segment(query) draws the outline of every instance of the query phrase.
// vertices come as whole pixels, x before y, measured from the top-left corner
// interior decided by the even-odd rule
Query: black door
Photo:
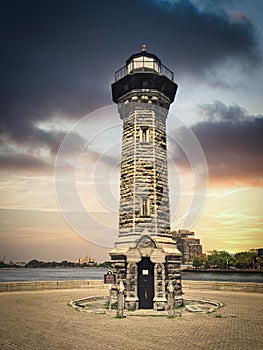
[[[142,309],[151,309],[153,308],[154,286],[154,265],[150,260],[150,258],[142,258],[142,259],[138,265],[138,286],[139,308]]]

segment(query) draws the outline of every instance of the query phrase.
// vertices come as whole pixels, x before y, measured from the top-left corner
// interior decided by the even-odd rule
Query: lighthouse
[[[111,261],[111,269],[117,276],[117,283],[123,282],[125,289],[125,307],[129,309],[147,309],[164,310],[167,306],[167,294],[172,288],[175,298],[179,298],[182,293],[181,286],[180,260],[181,256],[172,237],[170,227],[170,213],[168,179],[166,121],[170,105],[174,100],[178,86],[175,82],[173,72],[163,65],[160,59],[154,54],[147,51],[144,44],[141,51],[132,55],[126,62],[125,66],[115,73],[115,81],[112,85],[112,99],[118,106],[119,114],[123,124],[122,133],[122,152],[120,182],[119,229],[114,248],[110,251]]]

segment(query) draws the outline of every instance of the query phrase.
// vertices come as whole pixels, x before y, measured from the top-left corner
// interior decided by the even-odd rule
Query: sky
[[[101,261],[109,259],[108,253],[118,235],[119,176],[121,156],[121,121],[111,99],[111,84],[114,80],[114,74],[133,53],[139,52],[143,44],[174,72],[175,80],[179,86],[175,101],[171,106],[167,122],[170,206],[172,230],[190,229],[200,238],[204,251],[226,250],[232,253],[262,247],[263,141],[263,108],[262,101],[263,79],[262,50],[263,44],[262,1],[228,0],[135,0],[131,1],[37,0],[0,0],[0,37],[2,52],[0,59],[0,188],[0,260],[10,261],[47,260],[74,260],[87,254]]]

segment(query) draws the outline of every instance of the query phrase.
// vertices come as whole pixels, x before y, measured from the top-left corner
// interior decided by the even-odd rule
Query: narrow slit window
[[[147,127],[141,127],[140,134],[140,141],[144,143],[150,142],[149,141],[149,128]]]
[[[145,198],[141,198],[141,202],[140,215],[144,217],[146,217],[150,215],[149,199]]]

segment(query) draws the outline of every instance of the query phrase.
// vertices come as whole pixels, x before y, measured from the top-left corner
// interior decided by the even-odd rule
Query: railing
[[[127,65],[129,66],[125,66],[115,72],[115,81],[117,81],[129,74],[142,73],[140,72],[147,73],[153,73],[166,76],[167,78],[173,81],[174,79],[174,74],[172,71],[162,64],[155,62],[143,61],[139,61],[135,60],[137,61],[131,62]]]

